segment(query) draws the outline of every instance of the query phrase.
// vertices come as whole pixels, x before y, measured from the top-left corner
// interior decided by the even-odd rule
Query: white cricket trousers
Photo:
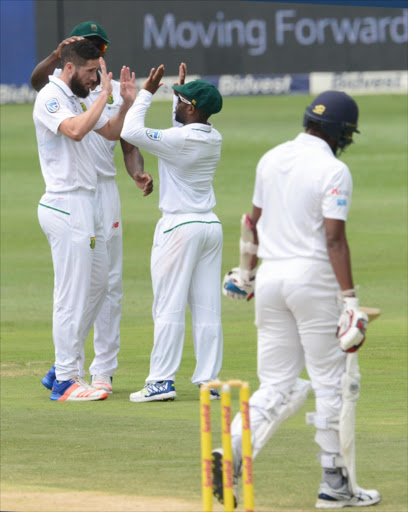
[[[145,383],[150,383],[165,380],[174,380],[181,361],[184,342],[186,304],[188,303],[192,314],[193,338],[196,366],[192,379],[193,385],[216,379],[221,368],[223,349],[223,338],[221,322],[221,267],[223,238],[222,227],[218,218],[213,212],[199,214],[165,214],[159,221],[156,227],[151,260],[151,269],[154,298],[153,306],[154,332],[154,345],[151,356],[149,375]]]
[[[89,369],[91,375],[106,375],[113,376],[118,364],[117,356],[120,348],[120,323],[122,310],[123,288],[122,284],[123,262],[122,226],[120,197],[115,177],[106,177],[98,176],[97,190],[96,195],[101,217],[108,258],[108,285],[106,297],[94,324],[94,343],[95,357]]]
[[[342,403],[341,396],[341,378],[345,370],[346,354],[340,349],[336,334],[337,323],[340,313],[340,307],[337,300],[339,287],[331,266],[329,262],[315,262],[304,259],[283,261],[263,261],[257,272],[255,293],[256,323],[258,330],[258,372],[261,394],[269,388],[285,393],[290,392],[305,365],[316,397],[316,413],[331,420],[339,416]],[[326,453],[340,453],[339,437],[337,430],[317,430],[315,440]]]
[[[108,271],[107,255],[95,192],[80,189],[72,192],[55,194],[47,193],[41,198],[38,208],[38,216],[41,227],[45,234],[50,245],[54,270],[53,335],[55,349],[56,378],[62,382],[83,374],[82,355],[86,338],[106,295]]]

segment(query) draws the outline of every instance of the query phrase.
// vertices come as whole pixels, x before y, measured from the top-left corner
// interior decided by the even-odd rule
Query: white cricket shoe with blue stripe
[[[332,509],[336,508],[353,507],[360,507],[373,505],[381,501],[381,494],[376,490],[367,490],[357,487],[357,492],[354,496],[350,493],[346,480],[342,487],[338,489],[334,489],[326,482],[322,482],[319,488],[318,499],[316,503],[316,508]]]
[[[130,395],[130,401],[135,402],[165,401],[171,401],[175,399],[177,395],[175,390],[174,381],[168,380],[159,382],[146,384],[143,389]]]

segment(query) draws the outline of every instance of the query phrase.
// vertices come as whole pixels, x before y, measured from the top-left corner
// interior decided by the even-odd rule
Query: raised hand
[[[185,81],[187,74],[187,67],[185,63],[181,63],[179,67],[179,79],[177,84],[174,85],[182,85],[186,82]]]
[[[112,76],[112,72],[107,73],[107,70],[105,60],[101,57],[100,56],[99,60],[101,71],[101,82],[102,90],[108,94],[108,97],[112,92],[112,82],[111,84]]]
[[[151,70],[149,76],[143,86],[143,90],[144,89],[152,93],[153,95],[158,90],[160,86],[162,86],[161,80],[164,74],[165,69],[164,65],[160,65],[157,69],[153,68]]]
[[[123,66],[121,70],[120,81],[120,92],[125,104],[130,107],[134,103],[137,93],[135,82],[135,72],[130,73],[130,67]]]

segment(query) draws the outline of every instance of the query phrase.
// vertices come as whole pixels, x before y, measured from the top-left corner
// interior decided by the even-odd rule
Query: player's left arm
[[[144,171],[144,160],[142,155],[137,147],[121,139],[120,140],[126,169],[128,173],[143,192],[143,196],[149,195],[153,190],[153,181],[152,176]]]
[[[349,290],[354,289],[352,274],[350,253],[345,231],[346,222],[338,219],[325,218],[324,221],[326,236],[326,242],[329,258],[341,290]]]

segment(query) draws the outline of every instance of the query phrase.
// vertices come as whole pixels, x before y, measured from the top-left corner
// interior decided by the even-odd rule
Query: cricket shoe
[[[212,451],[212,490],[213,494],[218,500],[222,505],[224,502],[223,475],[223,451],[222,447]],[[238,503],[238,476],[234,471],[233,478],[234,509],[236,508]]]
[[[91,387],[83,378],[78,376],[70,380],[59,382],[55,380],[50,398],[52,401],[92,401],[103,400],[108,397],[108,393],[104,390]]]
[[[170,380],[160,381],[161,382],[150,383],[146,384],[143,389],[130,395],[130,401],[135,402],[165,401],[172,401],[177,397],[175,389],[174,382]]]
[[[55,368],[54,364],[45,376],[41,381],[44,387],[45,387],[50,390],[52,390],[53,385],[56,378]]]
[[[381,502],[381,494],[376,490],[366,490],[357,486],[357,493],[353,496],[348,487],[347,481],[338,489],[334,489],[326,482],[322,482],[319,488],[318,499],[316,503],[316,508],[332,509],[336,508],[369,506]]]
[[[105,391],[109,394],[112,394],[113,391],[112,384],[113,377],[112,377],[108,375],[97,374],[92,376],[91,383],[92,388],[101,389]]]
[[[215,388],[211,388],[210,391],[210,400],[220,400],[220,394],[219,390]],[[199,388],[205,383],[198,384]]]
[[[220,395],[219,390],[215,388],[211,388],[210,391],[210,400],[220,400]]]

